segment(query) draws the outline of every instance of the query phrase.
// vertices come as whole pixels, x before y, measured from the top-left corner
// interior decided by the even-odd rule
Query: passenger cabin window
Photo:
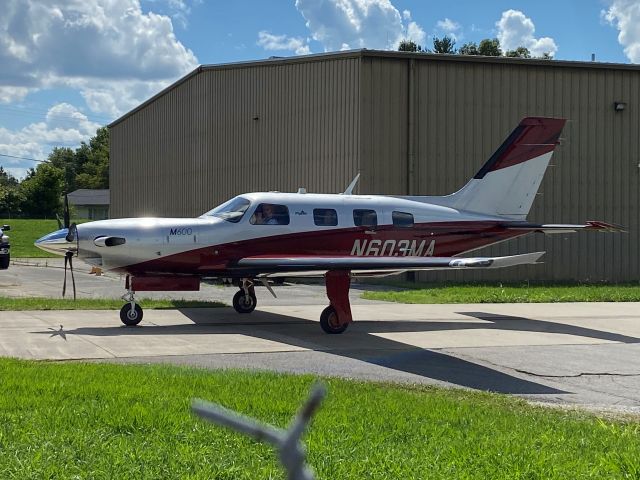
[[[337,213],[335,209],[329,209],[317,208],[313,210],[314,221],[315,225],[320,226],[337,226],[338,222]]]
[[[414,218],[412,214],[403,212],[393,211],[392,216],[393,225],[397,227],[412,227],[414,224]]]
[[[239,222],[250,205],[250,201],[241,197],[236,197],[216,207],[202,216],[202,217],[211,216],[221,218],[229,222],[235,223]]]
[[[288,208],[284,205],[280,205],[268,203],[261,203],[256,209],[249,222],[255,225],[288,225],[290,221]]]
[[[353,214],[354,222],[355,226],[377,226],[377,215],[374,210],[362,209],[354,209]]]

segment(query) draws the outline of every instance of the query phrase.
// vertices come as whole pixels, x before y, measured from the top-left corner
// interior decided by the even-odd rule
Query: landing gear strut
[[[134,293],[133,289],[131,287],[131,281],[129,276],[126,277],[126,286],[127,292],[121,298],[127,302],[120,310],[120,318],[123,324],[127,326],[134,326],[139,324],[143,317],[143,311],[141,306],[135,302]]]
[[[331,304],[324,309],[320,317],[320,325],[324,332],[330,334],[339,334],[344,332],[352,321],[352,317],[349,300],[350,276],[350,271],[344,271],[332,270],[325,273],[325,280],[327,295]]]
[[[252,281],[248,279],[242,279],[242,283],[239,290],[233,297],[233,305],[235,310],[239,313],[251,313],[256,307],[257,303],[257,299],[255,294],[254,285]]]

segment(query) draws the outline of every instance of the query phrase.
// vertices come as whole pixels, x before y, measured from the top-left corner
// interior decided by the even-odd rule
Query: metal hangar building
[[[310,192],[341,192],[359,171],[361,175],[357,194],[442,195],[456,191],[472,177],[524,116],[558,116],[569,120],[528,219],[534,222],[575,223],[596,219],[621,224],[629,231],[620,235],[589,232],[563,235],[533,235],[488,248],[483,254],[507,254],[546,250],[545,264],[494,271],[421,274],[421,279],[468,281],[476,280],[621,282],[640,281],[640,67],[633,65],[361,50],[220,65],[201,66],[114,122],[110,126],[110,163],[111,216],[196,216],[237,194],[253,191],[294,191],[303,186]]]

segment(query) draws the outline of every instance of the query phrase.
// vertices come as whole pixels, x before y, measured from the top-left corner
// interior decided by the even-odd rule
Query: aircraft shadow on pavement
[[[638,338],[582,327],[526,318],[492,314],[484,312],[457,312],[460,314],[479,319],[484,322],[446,321],[401,321],[357,320],[344,335],[327,335],[321,332],[317,322],[269,312],[256,311],[250,316],[230,314],[228,309],[179,309],[193,324],[163,326],[146,324],[133,328],[121,326],[105,327],[82,327],[64,331],[68,335],[113,336],[133,336],[187,334],[198,335],[214,329],[221,334],[241,334],[361,361],[412,374],[461,386],[482,390],[514,394],[562,394],[567,392],[542,384],[513,376],[497,370],[433,350],[429,350],[379,336],[377,333],[416,332],[486,329],[529,332],[541,332],[572,335],[624,343],[640,343]]]
[[[640,343],[640,338],[594,329],[542,320],[534,320],[524,317],[511,316],[482,312],[456,312],[459,314],[491,322],[490,324],[475,324],[482,328],[516,331],[524,331],[542,333],[564,334],[617,342],[624,343]]]

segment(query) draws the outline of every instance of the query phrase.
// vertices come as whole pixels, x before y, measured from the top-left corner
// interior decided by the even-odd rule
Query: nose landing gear
[[[134,292],[130,285],[131,285],[130,279],[127,275],[126,284],[127,292],[121,298],[127,302],[120,310],[120,318],[123,324],[127,326],[134,326],[139,324],[143,317],[143,311],[141,306],[135,302]]]

